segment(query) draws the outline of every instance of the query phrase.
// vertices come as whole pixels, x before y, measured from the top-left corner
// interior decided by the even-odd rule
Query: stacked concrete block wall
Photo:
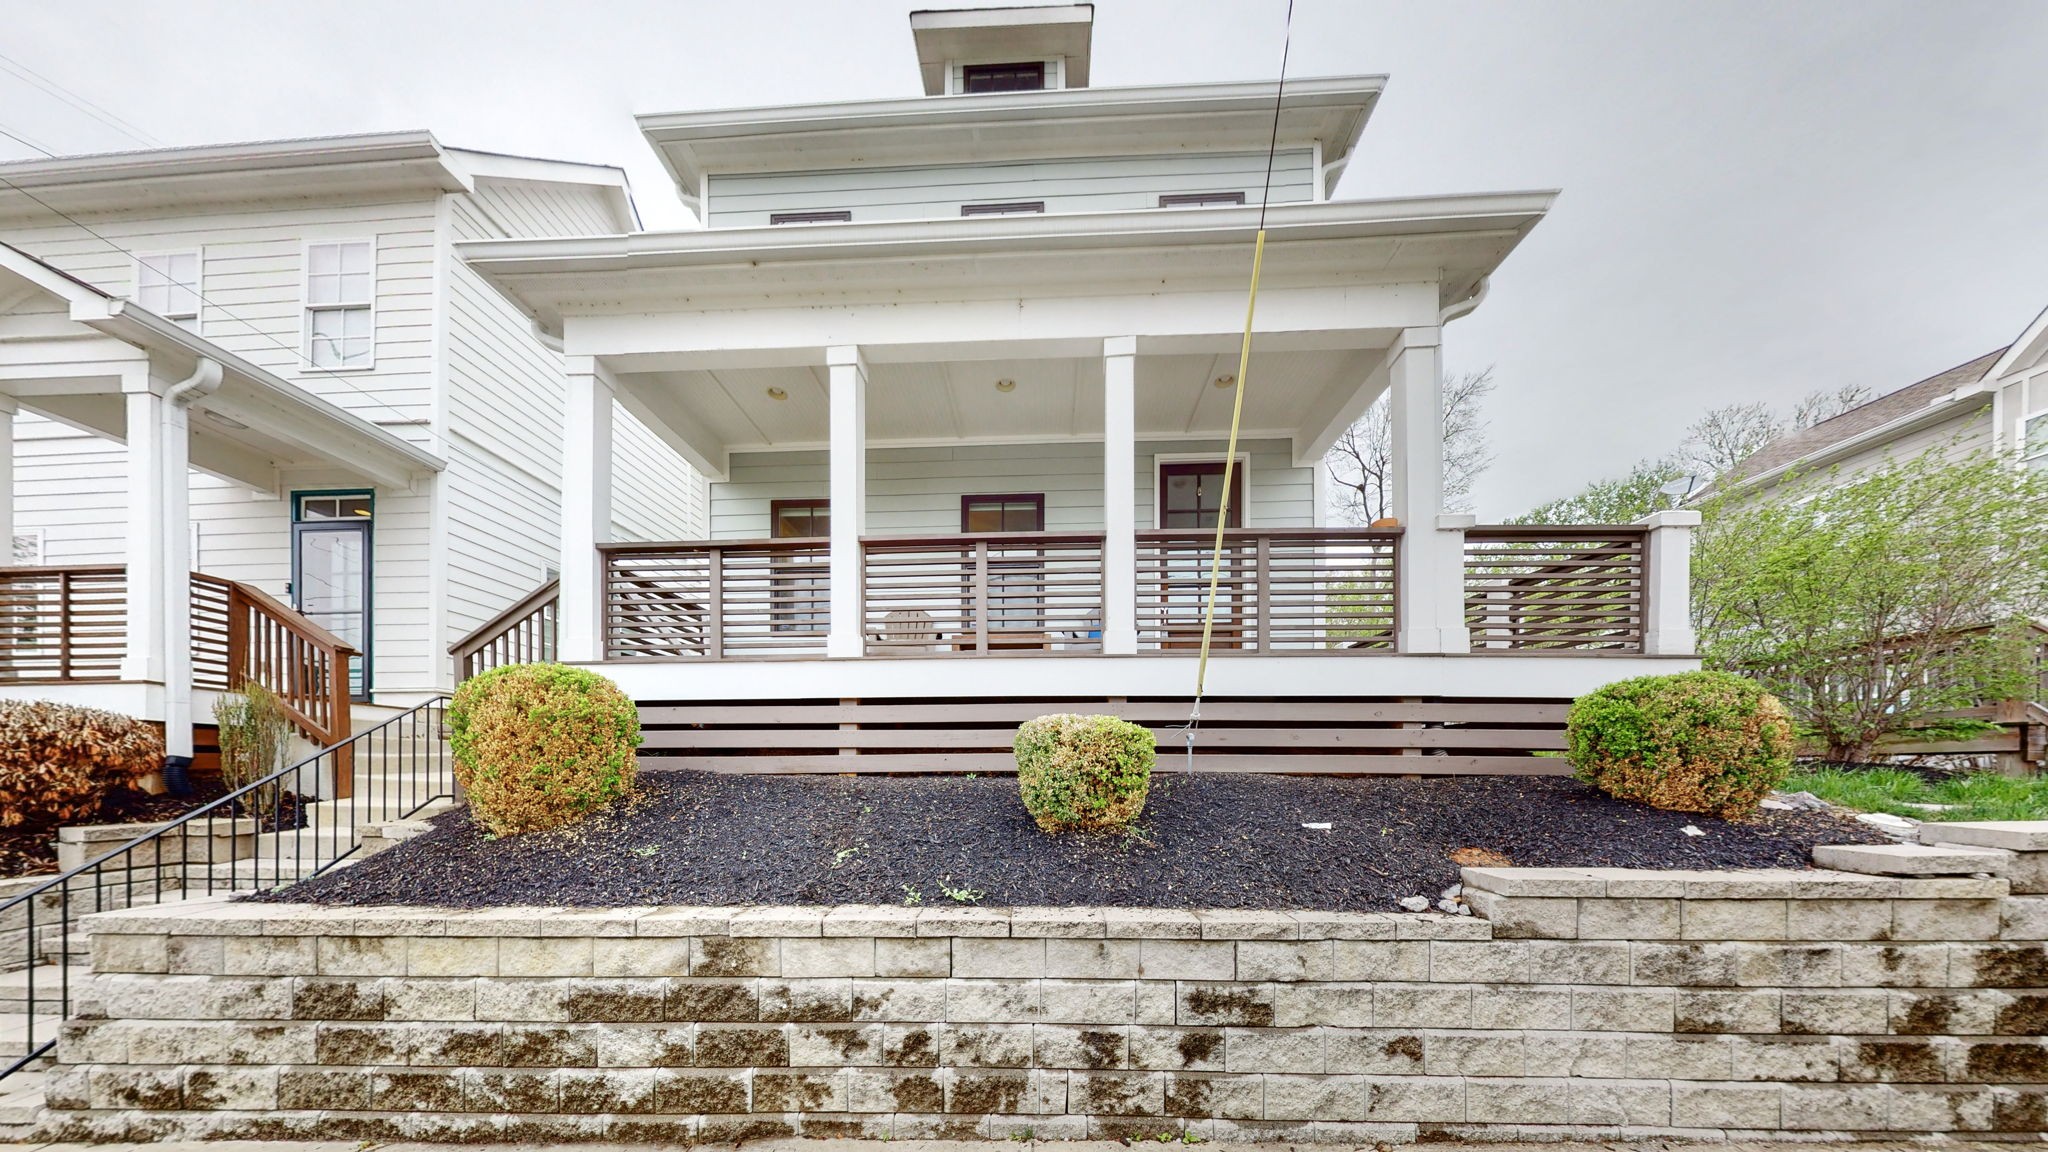
[[[78,930],[80,918],[89,913],[176,897],[189,879],[203,886],[203,878],[174,865],[107,871],[102,875],[82,875],[56,886],[54,873],[0,880],[0,972],[9,972],[42,963],[60,951],[65,933]]]
[[[2015,894],[2003,876],[1919,878],[1812,871],[1717,873],[1473,869],[1467,885],[1483,917],[1356,913],[968,908],[353,909],[219,902],[95,917],[93,988],[61,1039],[44,1136],[128,1140],[171,1137],[484,1140],[722,1141],[773,1135],[1009,1138],[1156,1136],[1303,1141],[1948,1134],[2038,1136],[2048,1124],[2048,894]]]

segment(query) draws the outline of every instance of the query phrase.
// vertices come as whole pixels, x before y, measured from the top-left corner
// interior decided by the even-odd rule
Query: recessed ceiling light
[[[246,424],[210,409],[201,409],[202,414],[212,421],[226,428],[237,430],[243,430],[247,428]]]
[[[787,399],[788,395],[787,391],[779,387],[770,386],[766,388],[766,395],[771,399],[778,401],[783,401]]]
[[[995,387],[997,391],[1006,393],[1014,391],[1016,387],[1016,382],[1011,379],[1000,379],[995,382]]]
[[[1217,377],[1213,382],[1213,386],[1219,389],[1227,389],[1233,387],[1236,382],[1236,378],[1234,374],[1230,374]]]

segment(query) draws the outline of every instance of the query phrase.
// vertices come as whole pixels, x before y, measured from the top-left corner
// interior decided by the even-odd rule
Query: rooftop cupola
[[[1093,13],[1093,4],[1056,5],[913,11],[910,18],[926,95],[950,95],[1088,87]]]

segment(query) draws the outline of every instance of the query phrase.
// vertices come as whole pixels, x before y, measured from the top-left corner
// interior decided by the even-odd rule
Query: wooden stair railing
[[[358,654],[354,646],[252,585],[202,573],[192,573],[193,686],[232,690],[251,680],[272,691],[298,731],[321,749],[345,743],[352,733],[350,659]],[[350,795],[352,747],[336,748],[334,783],[338,799]]]
[[[559,579],[549,580],[450,646],[458,683],[489,669],[508,664],[554,661],[557,655]]]

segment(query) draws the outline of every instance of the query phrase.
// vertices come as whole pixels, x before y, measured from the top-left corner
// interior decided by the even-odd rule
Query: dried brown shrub
[[[141,778],[161,770],[165,750],[161,733],[150,724],[111,712],[42,701],[0,699],[0,827],[40,830],[95,815],[108,794],[118,787],[133,787]]]
[[[1747,815],[1790,773],[1795,745],[1794,730],[1785,706],[1752,682],[1722,671],[1700,671],[1644,677],[1613,683],[1575,700],[1567,717],[1569,755],[1579,777],[1612,795],[1669,810],[1710,813],[1724,817]]]
[[[607,678],[583,669],[553,664],[499,666],[465,681],[457,691],[448,713],[457,782],[465,789],[474,819],[495,836],[545,830],[572,824],[633,790],[636,749],[641,741],[637,712],[632,700]]]

